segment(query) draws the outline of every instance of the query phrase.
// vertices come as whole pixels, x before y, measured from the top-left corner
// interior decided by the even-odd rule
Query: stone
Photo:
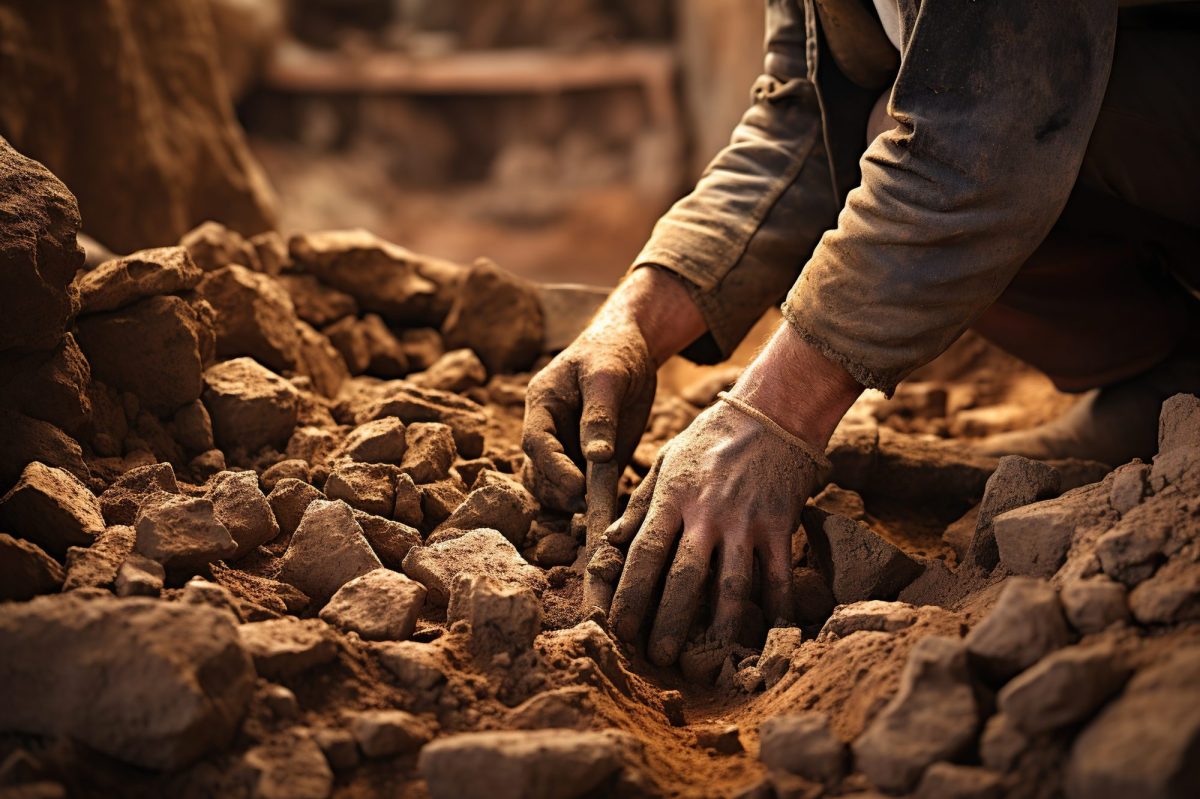
[[[263,492],[272,492],[278,483],[285,479],[294,479],[307,484],[310,477],[310,467],[306,461],[299,459],[286,459],[266,468],[258,478]]]
[[[118,760],[146,769],[178,769],[231,744],[254,688],[254,671],[250,658],[240,646],[233,618],[210,608],[139,598],[123,599],[81,596],[73,592],[0,607],[0,652],[20,652],[22,657],[0,657],[0,729],[45,735],[65,735]]]
[[[446,478],[457,455],[452,429],[447,425],[440,423],[414,423],[409,425],[405,433],[407,445],[401,464],[402,471],[407,474],[418,484],[432,483]]]
[[[1060,594],[1060,598],[1067,620],[1081,634],[1085,635],[1099,632],[1115,624],[1129,623],[1130,615],[1126,600],[1126,591],[1123,585],[1102,576],[1085,579],[1073,579],[1063,584]]]
[[[340,448],[340,453],[354,461],[369,463],[382,463],[399,464],[403,460],[407,447],[405,425],[394,416],[363,423],[349,433]]]
[[[314,391],[324,397],[332,399],[337,396],[342,387],[350,378],[349,369],[342,355],[326,337],[304,322],[296,321],[295,328],[299,343],[298,360],[296,370],[299,374],[309,378]]]
[[[306,482],[292,478],[284,478],[277,483],[266,498],[283,535],[290,537],[299,525],[304,513],[312,502],[326,499],[324,494]]]
[[[889,792],[909,791],[916,785],[925,769],[934,762],[960,756],[973,741],[980,719],[967,667],[967,650],[961,640],[930,635],[918,641],[909,653],[896,694],[870,723],[853,745],[856,766],[878,787]]]
[[[739,729],[736,724],[713,724],[700,726],[693,730],[697,745],[723,755],[732,755],[744,751],[740,738]]]
[[[411,368],[415,370],[429,370],[446,351],[440,332],[431,328],[409,328],[401,330],[397,333]]]
[[[471,576],[486,575],[504,585],[515,588],[527,587],[539,595],[546,589],[546,579],[541,570],[524,561],[514,546],[497,531],[489,529],[478,529],[453,539],[430,546],[414,547],[405,558],[403,564],[404,573],[427,587],[429,603],[444,608],[449,602],[451,586],[455,577],[461,574]]]
[[[481,258],[472,267],[455,296],[454,302],[441,329],[447,348],[469,348],[475,352],[491,374],[524,371],[530,368],[541,352],[545,325],[542,307],[533,285]]]
[[[535,695],[511,710],[505,718],[506,727],[514,729],[585,728],[596,711],[596,703],[593,697],[593,690],[584,686],[569,686],[545,691]],[[711,742],[721,744],[715,739],[724,737],[717,731],[712,737]]]
[[[846,745],[830,731],[828,718],[824,713],[808,712],[774,716],[763,721],[759,729],[760,746],[759,759],[770,769],[784,770],[817,782],[829,784],[836,783],[847,770],[848,753]]]
[[[415,546],[420,546],[422,542],[421,536],[418,530],[403,523],[355,510],[354,517],[359,524],[368,543],[384,565],[394,570],[399,570],[405,556]]]
[[[504,483],[498,482],[475,488],[442,524],[442,528],[469,530],[487,526],[496,529],[515,545],[522,547],[538,510],[538,505],[532,494],[518,483],[510,481]]]
[[[485,384],[487,380],[487,369],[476,354],[470,349],[463,348],[447,352],[425,370],[408,376],[408,381],[423,387],[444,391],[459,393]]]
[[[1119,514],[1123,515],[1138,505],[1148,493],[1149,487],[1150,466],[1135,459],[1134,462],[1121,467],[1115,471],[1109,496],[1109,503]]]
[[[62,587],[64,591],[89,588],[113,589],[120,566],[132,552],[136,539],[136,534],[132,526],[116,525],[108,527],[89,547],[72,547],[67,550],[66,561],[66,575]]]
[[[13,485],[30,462],[39,461],[49,466],[63,469],[81,480],[87,480],[91,476],[88,466],[84,464],[82,449],[78,443],[63,431],[54,425],[0,406],[0,485]]]
[[[822,640],[831,637],[841,638],[861,630],[893,633],[910,627],[917,621],[918,615],[915,606],[901,602],[887,602],[879,600],[869,600],[836,607],[818,635]]]
[[[984,766],[999,773],[1010,773],[1016,769],[1022,756],[1030,747],[1032,743],[1031,738],[1023,732],[1004,714],[1000,713],[992,716],[986,724],[980,739],[980,756]]]
[[[222,358],[249,356],[267,368],[277,372],[294,369],[299,361],[300,343],[296,327],[297,319],[291,300],[285,289],[270,277],[238,265],[230,265],[206,274],[196,290],[217,312],[215,329],[217,355]]]
[[[309,598],[302,592],[287,583],[235,569],[218,562],[209,567],[214,580],[236,598],[262,607],[279,615],[289,614],[298,614],[304,611],[309,604]]]
[[[253,472],[222,472],[213,479],[205,496],[213,503],[215,518],[226,527],[238,547],[231,559],[244,557],[260,545],[273,540],[281,530],[275,518],[270,504],[259,488],[257,475]]]
[[[922,567],[862,522],[830,514],[809,505],[804,511],[804,524],[817,568],[831,589],[837,603],[844,604],[869,599],[891,599],[920,574]]]
[[[187,469],[196,481],[204,482],[222,472],[227,470],[227,464],[224,453],[218,449],[212,449],[197,455],[188,462]]]
[[[260,677],[273,678],[295,675],[332,661],[337,657],[338,647],[335,639],[326,623],[317,619],[298,619],[285,617],[283,618],[249,623],[238,626],[237,631],[242,647],[252,656],[254,667]]]
[[[115,311],[84,316],[78,320],[78,340],[96,378],[108,385],[137,396],[145,408],[162,417],[168,417],[181,407],[199,398],[204,387],[204,367],[212,357],[215,340],[211,307],[202,302],[191,303],[172,294],[144,299]]]
[[[206,408],[202,402],[197,400],[179,409],[172,418],[169,429],[175,439],[185,450],[198,453],[216,448],[211,419]]]
[[[967,554],[967,561],[985,570],[992,570],[1002,558],[993,527],[995,519],[1002,514],[1057,495],[1061,489],[1061,475],[1053,466],[1018,455],[1008,455],[999,459],[996,469],[987,480],[978,514],[976,527]]]
[[[819,572],[814,568],[806,566],[792,568],[792,577],[795,617],[798,622],[807,626],[821,626],[833,612],[837,603],[828,584]]]
[[[572,564],[576,559],[579,547],[578,542],[570,535],[563,533],[552,533],[538,540],[534,556],[538,564],[544,567],[565,566]],[[455,526],[453,513],[447,527]]]
[[[1193,646],[1180,649],[1165,659],[1151,664],[1134,676],[1121,696],[1109,703],[1075,741],[1066,768],[1064,784],[1066,799],[1113,799],[1128,797],[1155,799],[1183,799],[1194,795],[1200,776],[1200,693],[1196,686],[1195,675],[1200,672],[1200,648]]]
[[[244,620],[238,602],[230,590],[218,583],[207,580],[198,576],[189,580],[184,586],[179,596],[179,600],[185,603],[204,605],[228,612],[240,621]]]
[[[473,487],[475,481],[479,475],[486,471],[497,471],[497,466],[493,459],[488,457],[481,457],[479,458],[464,460],[459,460],[454,467],[459,474],[465,484],[469,487]]]
[[[409,641],[384,643],[375,650],[381,664],[389,671],[397,677],[401,685],[417,692],[426,693],[446,680],[446,673],[450,668],[438,649],[428,644]]]
[[[166,574],[162,564],[133,552],[119,568],[115,582],[115,593],[121,597],[137,596],[158,597],[163,590]]]
[[[321,749],[329,765],[335,770],[341,771],[353,768],[359,764],[360,760],[357,742],[353,734],[348,730],[332,728],[322,728],[314,731],[312,737],[314,741]]]
[[[217,520],[212,502],[207,499],[160,493],[151,497],[142,505],[135,522],[136,538],[135,549],[137,553],[156,561],[172,574],[187,576],[199,571],[213,561],[229,557],[238,549],[227,528]]]
[[[768,632],[758,664],[767,688],[771,688],[784,677],[790,668],[792,656],[798,651],[803,639],[803,631],[798,627],[773,627]]]
[[[324,328],[323,333],[342,357],[350,374],[357,375],[365,373],[370,365],[371,357],[366,328],[357,317],[348,316]]]
[[[252,774],[254,799],[327,799],[333,792],[333,774],[322,749],[311,735],[294,733],[282,739],[252,747],[242,756],[242,765]]]
[[[321,619],[345,631],[354,631],[366,640],[403,640],[409,638],[414,631],[417,618],[423,606],[426,592],[424,587],[400,573],[381,568],[367,573],[348,582],[337,591],[320,613]]]
[[[413,386],[405,381],[393,381],[383,393],[356,413],[356,421],[360,423],[393,415],[408,425],[419,422],[441,422],[451,428],[458,453],[462,458],[476,458],[483,454],[487,417],[480,405],[460,395]]]
[[[180,240],[180,245],[187,249],[195,263],[205,272],[213,272],[233,264],[258,270],[257,252],[241,234],[216,221],[209,220],[203,222],[183,234]]]
[[[18,482],[0,499],[0,527],[18,537],[32,542],[56,558],[62,559],[70,546],[89,546],[105,527],[99,502],[87,487],[68,471],[33,461],[25,467]]]
[[[342,500],[352,507],[370,514],[387,517],[391,515],[395,504],[395,482],[400,470],[392,464],[347,462],[334,469],[326,480],[324,491],[329,498]]]
[[[462,733],[437,739],[423,748],[418,759],[418,769],[426,781],[432,799],[574,799],[598,790],[621,766],[618,739],[610,734],[557,729],[532,731],[495,731]]]
[[[341,501],[315,500],[306,509],[286,551],[280,562],[279,579],[295,586],[312,599],[324,603],[340,588],[352,579],[382,567],[381,563],[364,537],[350,507]]]
[[[419,486],[422,516],[422,528],[430,530],[445,522],[454,510],[465,501],[466,497],[456,481],[448,479],[434,483]]]
[[[299,407],[299,394],[290,383],[249,358],[242,357],[216,364],[204,373],[205,387],[202,397],[212,419],[215,439],[223,450],[239,449],[253,453],[266,446],[284,447],[296,426]]]
[[[915,799],[1000,799],[1004,794],[1004,787],[1002,775],[984,768],[939,762],[933,764],[926,770],[914,795]]]
[[[997,516],[993,522],[993,539],[999,554],[999,562],[1013,574],[1048,578],[1055,574],[1066,558],[1075,529],[1079,526],[1076,496],[1066,496],[1061,498],[1024,506]]]
[[[83,265],[84,253],[75,241],[81,218],[75,198],[63,183],[41,164],[20,153],[0,137],[0,203],[5,223],[0,235],[0,336],[0,350],[43,350],[55,347],[62,337],[69,319],[78,308],[78,294],[72,285],[72,278]]]
[[[391,515],[394,520],[413,527],[421,526],[424,516],[422,505],[422,493],[409,475],[401,473],[397,478],[395,486],[395,501]]]
[[[1129,594],[1129,608],[1134,618],[1142,625],[1168,625],[1200,620],[1200,566],[1182,557],[1176,557],[1160,568],[1153,576],[1137,585]]]
[[[1011,680],[999,693],[997,699],[998,708],[1024,732],[1033,736],[1086,720],[1111,696],[1122,687],[1130,671],[1110,641],[1095,645],[1069,647],[1053,652]]]
[[[428,724],[412,714],[401,710],[369,710],[352,714],[349,723],[350,729],[364,755],[370,758],[380,758],[396,756],[417,750],[432,738],[433,734]]]
[[[407,358],[401,343],[377,314],[367,314],[357,323],[366,348],[367,356],[366,372],[382,378],[396,378],[404,376],[409,370]]]
[[[258,271],[279,278],[284,277],[283,273],[290,270],[292,265],[288,252],[286,240],[277,230],[268,230],[251,236],[248,240],[248,244],[254,249],[258,259]]]
[[[813,498],[813,504],[827,513],[834,514],[858,521],[867,522],[864,500],[857,492],[842,488],[832,483],[824,488],[818,495]]]
[[[1138,514],[1129,514],[1095,541],[1095,553],[1105,574],[1131,588],[1151,576],[1165,558],[1164,551],[1169,541],[1170,529],[1162,525],[1142,524],[1134,517]]]
[[[280,274],[276,279],[289,294],[298,317],[314,327],[324,327],[344,318],[357,315],[358,309],[357,304],[352,296],[322,284],[311,274]]]
[[[75,436],[92,432],[93,407],[91,367],[73,335],[66,332],[56,347],[49,351],[39,351],[26,354],[0,353],[0,405],[4,405],[59,427]]]
[[[81,314],[113,311],[144,298],[160,295],[181,293],[197,286],[203,274],[184,247],[173,246],[143,250],[105,262],[91,271],[80,273],[74,283],[80,294]]]
[[[470,625],[470,646],[472,653],[487,663],[498,653],[518,654],[532,648],[534,640],[541,631],[542,609],[538,596],[528,587],[503,583],[486,575],[459,574],[453,581],[447,613],[448,621],[466,620]]]
[[[1071,637],[1054,587],[1041,580],[1024,577],[1012,577],[1007,580],[996,604],[988,615],[972,629],[966,638],[966,645],[973,661],[991,681],[1001,683],[1032,665],[1043,657],[1067,644]]]
[[[1161,410],[1158,435],[1159,453],[1163,454],[1179,449],[1190,451],[1193,454],[1200,450],[1200,396],[1182,393],[1171,396],[1164,402]]]
[[[62,567],[35,544],[0,532],[0,601],[25,601],[41,594],[56,592],[62,587],[65,575]]]

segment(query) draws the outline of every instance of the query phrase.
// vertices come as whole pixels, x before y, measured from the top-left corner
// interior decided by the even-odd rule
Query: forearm
[[[703,317],[680,278],[665,270],[649,266],[633,269],[622,281],[597,313],[591,325],[599,326],[633,321],[641,332],[656,366],[660,365],[706,332],[706,326]]]

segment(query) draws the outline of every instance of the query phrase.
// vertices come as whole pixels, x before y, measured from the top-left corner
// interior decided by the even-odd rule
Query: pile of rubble
[[[21,795],[203,795],[316,798],[337,794],[469,797],[921,795],[931,797],[1192,795],[1200,752],[1200,399],[1179,395],[1163,407],[1158,457],[1118,467],[975,457],[950,442],[895,431],[869,414],[851,415],[830,447],[834,481],[815,499],[793,541],[798,626],[767,629],[753,611],[738,642],[707,641],[698,627],[678,670],[656,670],[608,635],[602,616],[579,619],[581,520],[543,509],[523,483],[519,442],[525,381],[542,356],[543,311],[534,288],[484,261],[469,268],[416,255],[361,231],[246,238],[208,222],[179,243],[84,267],[73,198],[52,175],[0,143],[0,360],[0,791]],[[657,450],[724,387],[716,384],[659,400],[624,487],[635,485]]]

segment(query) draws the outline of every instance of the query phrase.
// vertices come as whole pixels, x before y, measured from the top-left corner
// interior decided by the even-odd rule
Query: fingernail
[[[584,454],[587,460],[597,462],[605,462],[610,461],[614,454],[614,450],[613,446],[610,442],[602,440],[594,440],[587,443],[584,448]]]

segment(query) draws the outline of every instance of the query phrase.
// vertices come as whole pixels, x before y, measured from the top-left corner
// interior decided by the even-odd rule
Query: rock
[[[279,579],[293,585],[315,600],[324,603],[340,588],[353,579],[381,567],[381,563],[371,549],[354,517],[350,507],[343,502],[318,500],[308,506],[280,563]]]
[[[92,382],[91,369],[74,336],[67,332],[56,347],[48,352],[42,351],[26,354],[0,353],[0,403],[77,435],[88,434],[94,414],[91,397]]]
[[[476,354],[470,349],[464,348],[450,351],[441,356],[437,361],[424,371],[409,375],[408,380],[416,385],[437,390],[459,393],[475,387],[484,385],[487,379],[487,370]]]
[[[413,423],[408,426],[406,433],[407,446],[400,468],[418,484],[432,483],[446,478],[457,455],[452,429],[447,425],[440,423]]]
[[[877,600],[870,600],[838,606],[826,622],[820,633],[820,638],[836,637],[840,638],[861,630],[867,630],[881,632],[897,632],[913,625],[918,619],[916,608],[909,604],[901,602],[888,602]]]
[[[815,781],[829,784],[836,783],[847,770],[847,746],[829,730],[828,718],[824,713],[810,712],[772,716],[759,725],[760,745],[759,758],[768,768],[787,771]]]
[[[339,466],[331,472],[325,484],[324,491],[329,498],[342,500],[352,507],[370,514],[387,517],[391,515],[395,505],[395,483],[400,469],[392,464],[347,462]]]
[[[209,302],[217,312],[215,332],[217,355],[223,358],[249,356],[273,371],[280,372],[295,368],[299,359],[300,343],[296,328],[297,318],[288,293],[269,276],[251,271],[243,266],[231,265],[207,273],[197,289],[199,295]]]
[[[424,516],[422,505],[422,493],[409,475],[401,473],[397,478],[395,486],[395,502],[391,515],[394,520],[413,527],[421,526]]]
[[[514,481],[497,482],[479,487],[470,493],[462,504],[458,506],[442,524],[441,528],[469,530],[489,526],[496,529],[515,545],[523,545],[538,510],[538,504],[529,491]]]
[[[1181,557],[1176,557],[1157,571],[1153,576],[1137,585],[1129,594],[1129,608],[1136,620],[1143,625],[1160,625],[1184,623],[1200,619],[1200,566]]]
[[[228,612],[240,621],[243,620],[238,601],[230,590],[217,582],[213,582],[197,576],[189,580],[184,586],[179,596],[180,601],[190,604],[204,605]]]
[[[257,270],[259,266],[256,251],[240,233],[218,222],[209,220],[202,223],[182,235],[180,243],[189,253],[196,264],[205,272],[214,272],[233,264]]]
[[[158,295],[175,294],[194,288],[200,282],[203,272],[196,265],[185,248],[176,246],[147,249],[108,261],[88,272],[80,273],[75,282],[80,294],[81,314],[113,311],[141,299]]]
[[[274,579],[251,574],[226,566],[221,563],[214,563],[210,568],[214,580],[237,598],[257,605],[280,615],[287,614],[300,614],[309,604],[309,598],[302,592],[292,586]]]
[[[323,397],[330,398],[336,397],[344,383],[350,379],[350,372],[341,354],[326,337],[305,323],[297,321],[295,327],[299,342],[299,351],[296,371],[310,379],[314,390]]]
[[[0,601],[24,601],[40,594],[57,592],[63,584],[64,574],[62,567],[35,544],[0,533]]]
[[[353,296],[363,310],[376,313],[401,326],[440,325],[449,310],[450,298],[463,270],[457,265],[415,254],[360,229],[312,233],[293,236],[289,242],[289,251],[299,271],[315,275],[321,282]]]
[[[363,753],[370,758],[389,757],[414,751],[420,748],[432,738],[432,732],[427,724],[417,717],[402,710],[370,710],[354,713],[350,720],[350,729]]]
[[[464,459],[482,456],[487,420],[481,406],[470,400],[455,394],[417,387],[401,380],[390,384],[383,394],[358,412],[356,420],[360,424],[366,421],[392,416],[399,418],[406,424],[421,422],[439,422],[450,426],[458,452]]]
[[[1052,577],[1064,561],[1071,545],[1073,533],[1080,524],[1077,496],[1068,495],[1061,498],[1037,503],[1006,512],[996,517],[993,522],[993,539],[999,554],[999,562],[1012,573],[1033,577]]]
[[[238,547],[232,559],[241,558],[259,546],[275,538],[281,532],[270,505],[258,486],[258,477],[252,472],[224,472],[215,477],[205,495],[213,504],[215,518],[226,527]]]
[[[474,264],[460,287],[442,328],[443,338],[449,348],[467,347],[474,351],[492,374],[527,370],[541,353],[544,331],[544,317],[540,301],[532,284],[482,259]]]
[[[1145,525],[1137,522],[1136,514],[1129,514],[1095,541],[1095,553],[1105,574],[1129,587],[1133,587],[1152,575],[1165,558],[1164,552],[1170,536],[1170,529],[1161,525]]]
[[[242,646],[253,659],[254,667],[260,677],[272,678],[298,674],[320,665],[333,661],[337,657],[338,646],[327,624],[317,619],[284,618],[243,624],[237,630]]]
[[[980,738],[980,756],[985,767],[1001,773],[1010,773],[1016,769],[1022,756],[1030,747],[1032,743],[1030,737],[1023,732],[1005,714],[996,714],[989,719]]]
[[[250,359],[243,357],[217,364],[205,372],[204,402],[212,419],[216,441],[221,448],[227,450],[238,448],[248,452],[254,452],[266,446],[284,447],[295,428],[298,419],[299,397],[295,388],[287,381]]]
[[[99,500],[102,513],[106,522],[111,525],[134,525],[138,511],[147,498],[159,492],[178,494],[179,489],[173,469],[169,463],[156,463],[128,471],[101,494]]]
[[[988,478],[979,510],[975,532],[968,549],[967,561],[985,570],[992,570],[1003,556],[998,551],[997,540],[993,530],[994,520],[1002,514],[1057,495],[1061,488],[1061,476],[1053,466],[1017,455],[1001,457],[994,473]],[[1035,541],[1032,535],[1027,535],[1030,544]],[[1010,556],[1016,553],[1010,548]],[[1025,575],[1031,572],[1017,571]]]
[[[1048,654],[1066,645],[1071,638],[1056,592],[1050,584],[1033,578],[1013,577],[1008,579],[993,610],[966,636],[966,646],[973,660],[991,681],[1003,682],[1027,668]]]
[[[537,694],[511,710],[505,718],[505,727],[517,729],[585,728],[596,711],[596,703],[593,697],[593,690],[583,686],[570,686],[550,690]]]
[[[282,534],[290,537],[295,531],[308,507],[313,501],[326,499],[324,494],[309,484],[293,478],[284,478],[277,483],[267,497],[268,501]]]
[[[535,548],[535,558],[538,564],[544,567],[565,566],[572,564],[577,556],[579,545],[572,536],[562,533],[552,533],[539,539]],[[453,515],[448,527],[454,526]]]
[[[321,619],[343,630],[357,632],[362,638],[370,640],[404,640],[412,635],[417,618],[423,606],[426,592],[423,586],[400,573],[380,568],[347,582],[337,591],[320,613]]]
[[[215,443],[211,419],[203,403],[197,400],[179,409],[175,414],[170,424],[170,430],[176,441],[186,450],[199,453],[214,449]]]
[[[238,548],[226,527],[216,517],[214,507],[210,500],[162,493],[153,496],[142,505],[135,522],[136,538],[135,551],[160,563],[170,572],[179,575],[191,575],[213,561],[230,557]]]
[[[803,566],[792,569],[792,579],[794,598],[794,614],[797,621],[807,626],[823,625],[835,608],[836,602],[829,586],[819,572],[814,568]]]
[[[1150,469],[1149,465],[1136,460],[1134,462],[1121,467],[1115,471],[1109,496],[1109,503],[1119,514],[1123,515],[1137,506],[1148,493]]]
[[[382,319],[374,314],[367,314],[359,322],[359,329],[366,347],[367,357],[366,371],[373,375],[384,378],[400,378],[409,371],[408,361],[401,343],[393,334]]]
[[[803,638],[802,630],[798,627],[773,627],[768,632],[758,664],[767,688],[771,688],[785,676],[790,667],[792,658],[799,648]]]
[[[112,312],[89,315],[78,320],[78,339],[96,378],[113,387],[134,394],[149,411],[164,417],[171,415],[179,408],[199,398],[204,385],[204,366],[212,357],[214,345],[212,310],[206,303],[191,303],[179,297],[167,295],[150,297]]]
[[[306,461],[299,459],[286,459],[269,467],[258,477],[262,490],[269,493],[273,490],[279,482],[285,479],[294,479],[307,484],[310,476],[310,468]]]
[[[443,523],[459,505],[465,501],[466,496],[455,481],[450,479],[419,486],[423,522],[421,526],[425,529],[432,529]]]
[[[324,327],[344,318],[357,315],[358,307],[353,297],[330,287],[322,285],[314,276],[306,274],[281,274],[276,279],[289,294],[298,317],[314,327]]]
[[[462,733],[439,739],[423,747],[417,765],[433,799],[573,799],[598,789],[621,765],[616,738],[602,733],[561,730],[503,731]],[[562,779],[567,773],[572,779]]]
[[[323,333],[342,357],[350,374],[357,375],[366,372],[370,364],[371,356],[366,328],[357,317],[348,316],[324,328]]]
[[[138,596],[157,597],[163,590],[166,573],[162,565],[146,557],[132,553],[119,568],[115,582],[115,593],[121,597]]]
[[[314,741],[321,749],[328,763],[333,769],[341,771],[353,768],[359,764],[360,759],[357,742],[353,734],[349,730],[327,728],[315,730],[312,737]]]
[[[826,513],[810,505],[804,512],[804,524],[816,564],[838,603],[843,604],[869,599],[891,599],[922,572],[921,566],[864,524],[847,518]]]
[[[76,242],[81,217],[75,198],[62,182],[41,164],[20,154],[0,137],[0,202],[5,222],[0,238],[0,338],[0,350],[43,350],[55,347],[62,337],[67,323],[78,307],[78,295],[71,283],[76,271],[83,266],[84,254]]]
[[[415,370],[429,370],[446,351],[440,332],[431,328],[410,328],[399,331],[398,335],[411,368]]]
[[[459,474],[465,484],[469,487],[473,487],[475,481],[482,472],[489,471],[496,471],[497,467],[493,459],[486,457],[465,460],[459,460],[454,467]]]
[[[420,546],[422,541],[419,531],[411,526],[360,511],[355,510],[354,515],[362,530],[364,536],[383,564],[389,568],[399,570],[405,556],[415,546]]]
[[[0,500],[0,527],[35,544],[57,558],[64,558],[69,546],[88,546],[106,528],[97,498],[70,472],[34,461],[25,467],[18,482]]]
[[[914,795],[918,799],[1000,799],[1004,794],[1004,785],[1001,775],[980,767],[959,765],[943,762],[932,764],[926,771]]]
[[[220,473],[227,470],[227,463],[223,452],[217,448],[198,454],[188,462],[187,469],[196,481],[206,481]]]
[[[739,729],[736,724],[714,724],[701,726],[694,729],[696,744],[701,747],[712,750],[721,755],[732,755],[744,751],[740,738]]]
[[[390,642],[379,646],[376,651],[381,664],[399,679],[400,684],[420,692],[429,692],[438,684],[446,680],[446,673],[450,667],[444,661],[440,651],[428,644],[406,641],[402,642]]]
[[[404,457],[407,448],[405,427],[402,422],[393,416],[361,424],[348,434],[340,449],[345,456],[355,461],[370,463],[384,463],[399,464]]]
[[[1164,402],[1161,410],[1158,435],[1159,453],[1163,454],[1179,449],[1190,451],[1193,454],[1200,450],[1200,396],[1181,393],[1171,397]]]
[[[537,594],[527,587],[505,583],[485,575],[459,574],[452,584],[447,616],[448,621],[468,620],[471,630],[471,652],[486,662],[499,653],[519,654],[530,649],[541,630],[542,610]]]
[[[824,488],[812,501],[816,506],[827,513],[841,516],[858,521],[866,522],[867,518],[863,498],[856,492],[848,490],[831,483]]]
[[[322,749],[313,738],[306,734],[291,734],[281,741],[274,741],[251,748],[243,755],[242,763],[253,776],[253,799],[325,799],[333,793],[333,774]]]
[[[1000,692],[997,698],[999,710],[1009,718],[1025,733],[1034,735],[1083,721],[1089,717],[1114,693],[1120,689],[1129,675],[1129,669],[1122,661],[1120,654],[1109,641],[1098,645],[1068,647],[1052,653],[1011,680]]]
[[[1062,586],[1060,597],[1066,617],[1072,626],[1080,633],[1085,635],[1099,632],[1115,624],[1126,624],[1131,618],[1126,602],[1126,590],[1121,584],[1100,576],[1095,578],[1070,580]]]
[[[446,607],[450,596],[450,588],[455,577],[460,574],[471,576],[485,575],[509,587],[527,587],[539,595],[545,590],[546,582],[542,571],[524,561],[514,546],[497,531],[488,529],[477,529],[458,537],[432,546],[414,547],[403,562],[404,573],[427,587],[430,604]]]
[[[895,792],[911,790],[929,765],[937,761],[958,756],[969,746],[975,735],[980,719],[967,668],[967,651],[961,640],[931,635],[919,640],[911,651],[902,673],[899,689],[853,745],[857,767],[880,789]]]
[[[210,608],[138,598],[122,600],[66,594],[0,607],[0,652],[20,652],[22,657],[0,657],[0,728],[44,735],[66,735],[118,760],[148,769],[177,769],[231,743],[253,690],[254,674],[251,661],[239,644],[232,618]]]
[[[292,265],[285,240],[281,234],[274,230],[268,230],[249,237],[248,243],[255,250],[258,260],[259,271],[277,278],[283,277],[283,273],[291,269]]]
[[[87,480],[90,476],[80,445],[60,429],[52,424],[0,407],[0,485],[11,485],[18,480],[24,468],[30,463],[36,461],[65,470],[81,480]]]
[[[1157,662],[1135,675],[1119,698],[1109,703],[1075,741],[1066,770],[1065,795],[1070,799],[1115,799],[1119,797],[1146,797],[1150,799],[1181,799],[1192,796],[1200,776],[1200,690],[1196,688],[1195,675],[1200,672],[1200,649],[1192,646],[1178,651],[1164,661]]]
[[[67,570],[62,590],[67,591],[85,588],[113,589],[119,568],[132,552],[136,539],[136,533],[130,525],[109,526],[90,547],[72,547],[68,549],[66,557]]]

